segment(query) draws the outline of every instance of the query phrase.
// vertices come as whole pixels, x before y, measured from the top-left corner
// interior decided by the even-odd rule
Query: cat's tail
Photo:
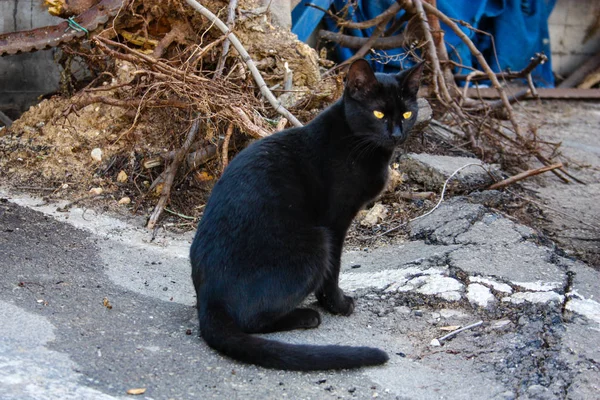
[[[258,337],[242,332],[233,319],[223,307],[208,307],[202,314],[200,322],[202,337],[210,347],[232,358],[246,363],[255,364],[267,368],[304,371],[317,370],[346,369],[383,364],[389,359],[388,355],[383,351],[377,348],[328,345],[327,346],[297,345],[288,344]]]

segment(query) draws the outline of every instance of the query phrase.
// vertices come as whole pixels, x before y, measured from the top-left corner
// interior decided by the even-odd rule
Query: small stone
[[[60,187],[63,189],[68,189],[69,187],[69,185],[65,183],[66,184],[64,184]]]
[[[484,308],[491,304],[495,301],[495,298],[488,287],[477,283],[468,285],[466,297],[471,304]]]
[[[441,345],[441,344],[438,339],[434,339],[430,342],[430,346],[435,347],[440,347]]]
[[[504,327],[512,323],[511,322],[510,320],[498,320],[492,324],[492,328],[494,328],[496,329]]]
[[[550,395],[550,390],[545,387],[541,385],[535,384],[537,385],[532,385],[528,387],[527,392],[528,395],[534,398],[545,399],[550,398],[549,393]]]
[[[101,187],[98,187],[90,189],[89,193],[95,195],[99,195],[103,193],[103,189]]]
[[[99,148],[94,148],[91,152],[91,156],[93,160],[98,162],[102,161],[102,157],[103,153],[101,149]]]
[[[131,203],[131,199],[128,197],[122,197],[118,202],[119,205],[126,205]]]
[[[118,182],[122,183],[127,182],[128,176],[122,169],[118,174],[117,179]]]

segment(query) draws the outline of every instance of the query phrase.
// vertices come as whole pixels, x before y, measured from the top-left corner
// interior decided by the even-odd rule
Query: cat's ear
[[[346,78],[346,87],[350,96],[359,99],[368,96],[377,86],[378,82],[371,67],[367,61],[363,59],[355,60],[350,66]]]
[[[411,69],[404,70],[397,74],[396,77],[401,86],[404,93],[411,97],[416,97],[417,93],[419,89],[425,62],[423,61],[410,68]]]

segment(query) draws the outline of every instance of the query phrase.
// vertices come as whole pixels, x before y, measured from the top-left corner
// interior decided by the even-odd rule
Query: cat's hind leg
[[[321,318],[319,312],[315,310],[307,308],[297,308],[283,316],[275,319],[270,316],[261,316],[260,320],[268,322],[255,326],[246,333],[267,333],[300,329],[309,329],[318,327],[321,322]]]

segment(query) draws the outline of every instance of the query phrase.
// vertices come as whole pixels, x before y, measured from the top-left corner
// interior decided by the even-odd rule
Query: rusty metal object
[[[69,27],[69,22],[65,21],[57,25],[38,28],[32,30],[9,33],[0,35],[0,56],[36,51],[51,47],[55,47],[61,44],[86,35],[83,31],[75,30]],[[78,16],[74,18],[74,21],[81,26],[91,32],[107,23],[111,18],[116,16],[123,5],[125,0],[103,0]]]

